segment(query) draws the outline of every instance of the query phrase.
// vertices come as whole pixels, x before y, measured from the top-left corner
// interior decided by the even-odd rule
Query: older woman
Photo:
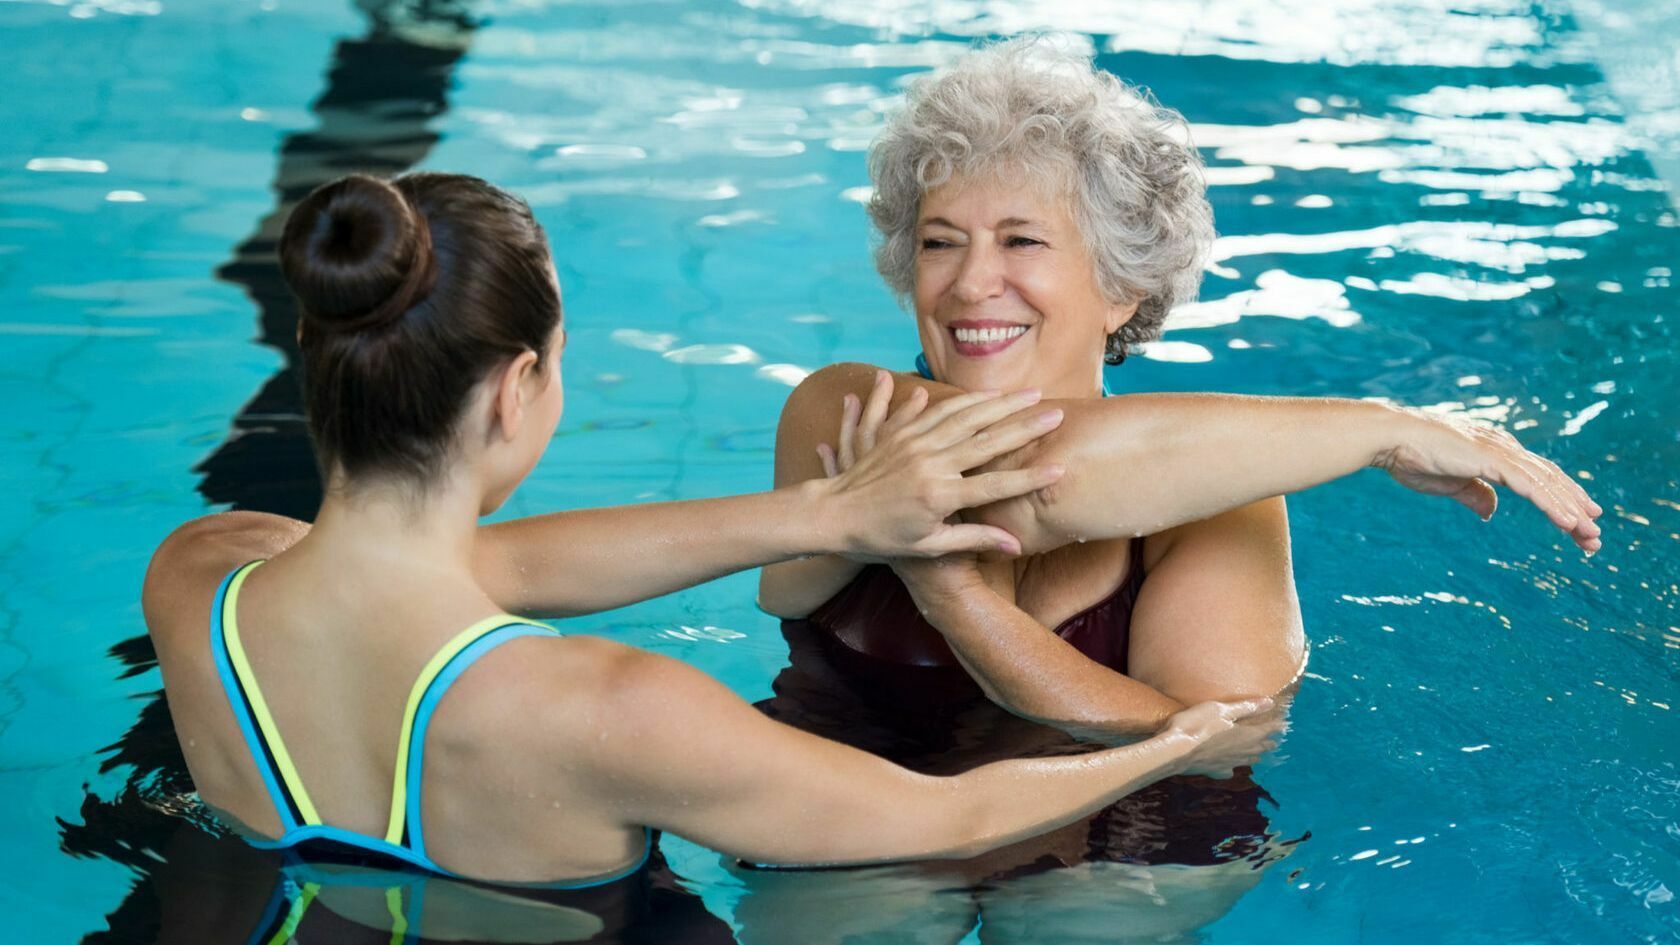
[[[1283,495],[1375,465],[1416,491],[1453,498],[1485,518],[1494,512],[1496,483],[1535,503],[1588,554],[1598,549],[1597,506],[1568,476],[1503,433],[1361,401],[1200,395],[1104,395],[1103,364],[1122,362],[1129,347],[1156,337],[1171,306],[1193,298],[1214,232],[1199,161],[1181,118],[1080,57],[1039,42],[1017,41],[974,51],[942,75],[921,80],[871,150],[872,218],[881,234],[876,263],[890,286],[913,307],[922,350],[917,375],[900,375],[893,399],[906,413],[966,390],[1038,388],[1046,398],[1032,409],[1055,431],[1000,464],[1058,464],[1067,474],[1047,491],[985,507],[978,516],[1019,536],[1025,553],[1014,558],[869,561],[827,555],[767,566],[761,579],[760,606],[784,619],[794,658],[766,711],[926,770],[950,771],[1046,743],[1044,724],[1073,732],[1150,733],[1184,705],[1203,699],[1281,693],[1297,678],[1305,657]],[[788,399],[778,436],[776,480],[780,486],[841,471],[899,427],[859,405],[877,381],[866,365],[837,365],[814,374]],[[1051,854],[1063,861],[1135,858],[1167,846],[1196,860],[1231,835],[1226,823],[1185,844],[1167,828],[1139,839],[1120,818],[1099,832],[1100,818]],[[835,451],[822,441],[841,417],[849,431]],[[1020,719],[980,710],[987,700]]]

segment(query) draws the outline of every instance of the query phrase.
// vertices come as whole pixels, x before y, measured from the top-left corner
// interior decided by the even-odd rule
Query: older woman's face
[[[1136,304],[1114,305],[1100,294],[1090,256],[1065,200],[1043,195],[1030,186],[1010,186],[990,177],[953,180],[924,195],[918,220],[914,302],[923,350],[935,377],[968,390],[1038,387],[1049,397],[1088,397],[1100,394],[1102,358],[1106,337],[1132,316]]]

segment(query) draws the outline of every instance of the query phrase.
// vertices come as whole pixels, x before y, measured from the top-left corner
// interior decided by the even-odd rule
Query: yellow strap
[[[393,844],[401,844],[406,815],[406,791],[411,739],[418,707],[431,683],[453,658],[489,631],[512,624],[524,624],[553,632],[553,627],[505,614],[499,614],[476,622],[446,642],[423,668],[412,686],[405,709],[398,743],[390,812],[385,840]]]
[[[386,888],[386,900],[387,908],[392,920],[391,945],[401,945],[408,931],[408,922],[404,912],[400,886],[394,886]]]
[[[284,922],[274,937],[270,939],[268,945],[279,945],[292,939],[309,906],[321,888],[318,884],[305,883],[301,895],[294,901]]]
[[[284,782],[306,825],[321,824],[320,819],[296,769],[264,698],[241,642],[236,618],[238,593],[245,579],[262,562],[258,561],[248,565],[235,574],[225,595],[222,618],[228,652],[235,671],[244,687],[259,728]]]

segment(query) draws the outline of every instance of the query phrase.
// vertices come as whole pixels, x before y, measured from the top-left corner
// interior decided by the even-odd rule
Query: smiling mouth
[[[1030,326],[1004,323],[976,324],[959,324],[947,328],[954,340],[954,347],[959,355],[970,357],[981,357],[1001,352],[1027,333]]]

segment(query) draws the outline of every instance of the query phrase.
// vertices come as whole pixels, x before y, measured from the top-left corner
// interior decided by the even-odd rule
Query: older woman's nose
[[[1005,287],[1004,271],[1001,254],[994,248],[977,241],[967,251],[953,288],[953,292],[959,301],[965,304],[976,304],[1001,295]]]

